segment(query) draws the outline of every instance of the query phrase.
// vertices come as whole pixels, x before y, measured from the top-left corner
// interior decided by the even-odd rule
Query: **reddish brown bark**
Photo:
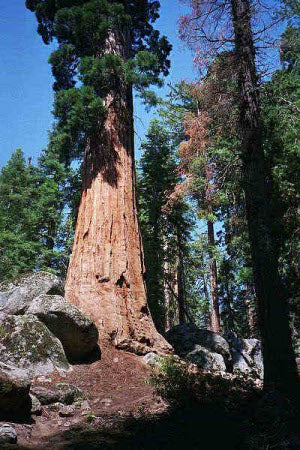
[[[215,258],[213,254],[213,249],[215,245],[214,232],[214,226],[212,222],[208,221],[207,223],[208,231],[209,257],[210,255],[210,277],[211,299],[211,330],[218,333],[220,332],[220,320],[219,305],[217,289],[217,267]]]
[[[83,168],[83,190],[78,215],[72,256],[67,274],[66,287],[66,298],[76,305],[95,321],[99,329],[100,341],[111,341],[117,348],[122,348],[142,354],[154,350],[160,353],[171,353],[171,347],[156,330],[147,304],[144,278],[144,267],[142,246],[137,214],[136,189],[134,158],[132,108],[132,88],[117,80],[117,86],[104,98],[108,113],[103,123],[99,124],[99,134],[90,139],[86,147]],[[111,34],[107,43],[107,52],[120,54],[126,59],[126,45]]]
[[[164,312],[165,310],[164,331],[167,332],[171,328],[170,321],[170,297],[171,295],[167,280],[168,280],[169,274],[169,263],[166,257],[167,253],[168,246],[166,241],[165,239],[164,250],[165,258],[163,270],[164,272]]]

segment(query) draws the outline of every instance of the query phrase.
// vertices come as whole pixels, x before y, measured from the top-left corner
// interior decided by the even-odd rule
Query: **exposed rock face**
[[[0,317],[0,361],[12,365],[22,368],[28,369],[32,375],[46,374],[52,372],[56,369],[60,372],[72,369],[66,358],[61,342],[50,332],[46,326],[42,323],[33,315],[15,316],[2,314]]]
[[[263,379],[263,359],[262,355],[261,342],[256,339],[242,339],[237,336],[234,332],[230,332],[225,335],[230,345],[230,349],[232,357],[233,365],[233,371],[236,372],[240,371],[244,373],[255,373],[259,378]]]
[[[37,272],[22,276],[17,280],[13,282],[0,284],[0,310],[1,310],[9,314],[24,314],[34,298],[42,294],[49,294],[64,295],[64,284],[60,278],[53,274],[45,272]]]
[[[62,297],[57,295],[48,295],[44,294],[34,299],[27,310],[27,314],[32,314],[45,324],[50,331],[60,340],[62,344],[67,357],[70,362],[78,362],[94,356],[97,359],[99,359],[100,351],[98,344],[98,331],[96,326],[92,321],[82,314],[80,310]]]
[[[194,350],[188,353],[185,357],[185,359],[192,363],[197,365],[200,368],[207,371],[216,372],[214,371],[221,372],[226,372],[226,366],[222,355],[218,353],[213,352],[199,345],[195,345]]]
[[[208,330],[198,328],[192,324],[184,324],[173,327],[166,335],[178,355],[201,368],[208,371],[237,372],[242,372],[257,378],[263,379],[263,361],[260,341],[256,339],[241,339],[233,332],[228,332],[224,337],[217,333],[212,332]]]
[[[200,329],[196,326],[192,324],[183,324],[173,327],[167,334],[167,339],[173,346],[177,355],[184,357],[192,352],[199,346],[214,353],[218,353],[222,356],[228,371],[230,371],[232,367],[232,360],[228,342],[219,334],[205,329]],[[201,354],[204,355],[201,349]]]
[[[2,424],[4,425],[0,425],[0,444],[1,446],[7,444],[16,444],[17,442],[17,434],[15,429],[12,425],[8,424]]]
[[[29,395],[30,383],[31,381],[28,372],[13,366],[0,362],[0,418],[6,418],[12,416],[16,417],[29,415],[31,407],[31,403]],[[1,443],[1,436],[0,441]]]

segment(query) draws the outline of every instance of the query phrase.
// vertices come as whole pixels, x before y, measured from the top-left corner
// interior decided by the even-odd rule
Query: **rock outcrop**
[[[185,359],[189,362],[195,364],[199,367],[206,371],[217,372],[226,372],[226,367],[224,359],[222,355],[218,353],[213,352],[199,345],[195,345],[194,350],[185,355]]]
[[[24,314],[30,303],[33,299],[42,294],[57,295],[64,295],[64,284],[60,278],[53,274],[46,272],[37,272],[21,276],[18,280],[12,282],[0,284],[0,310],[10,314]]]
[[[17,442],[17,434],[15,428],[15,427],[10,424],[3,424],[1,425],[0,426],[0,443],[1,447],[7,444],[16,444]],[[8,448],[12,448],[10,447],[5,447]]]
[[[98,344],[98,331],[96,326],[92,321],[82,314],[78,308],[60,296],[56,295],[49,295],[43,294],[34,299],[27,310],[27,314],[32,314],[45,324],[50,331],[59,339],[62,344],[68,360],[73,363],[83,361],[89,358],[99,359],[100,351]]]
[[[31,408],[31,403],[29,393],[31,380],[28,371],[17,368],[17,367],[0,362],[0,418],[3,419],[11,416],[18,417],[29,415]]]
[[[233,366],[233,372],[239,372],[251,374],[251,373],[261,379],[263,378],[263,359],[262,355],[261,342],[257,339],[244,339],[240,338],[233,332],[229,332],[226,334],[226,338],[230,345],[230,351],[232,356]]]
[[[263,361],[260,341],[256,339],[241,339],[233,332],[229,332],[224,336],[205,329],[199,329],[195,324],[184,324],[173,327],[167,334],[167,339],[173,346],[177,354],[184,359],[195,364],[202,370],[240,373],[244,373],[255,378],[263,379]]]
[[[229,372],[232,368],[232,360],[228,342],[220,334],[204,329],[199,329],[195,324],[183,324],[173,327],[167,334],[167,338],[173,347],[176,353],[183,358],[192,353],[191,359],[196,358],[197,349],[199,353],[198,363],[200,368],[200,360],[206,365],[209,364],[208,359],[203,356],[208,354],[201,349],[205,349],[213,353],[221,355],[223,359],[223,364],[221,364],[220,358],[217,358],[220,362],[216,365],[224,364]],[[216,356],[209,359],[211,360],[216,359]]]
[[[62,297],[64,293],[64,284],[60,278],[50,273],[44,272],[38,272],[22,276],[16,281],[0,284],[0,361],[15,365],[21,368],[28,367],[33,375],[39,375],[49,373],[55,370],[70,370],[70,363],[93,361],[100,358],[100,349],[98,343],[98,331],[96,325],[89,319],[82,314],[80,310]]]
[[[33,315],[27,315],[19,316],[0,314],[0,361],[17,367],[26,369],[33,375],[52,373],[55,369],[59,372],[70,370],[71,367],[66,358],[63,347],[60,341],[50,332],[48,328]]]

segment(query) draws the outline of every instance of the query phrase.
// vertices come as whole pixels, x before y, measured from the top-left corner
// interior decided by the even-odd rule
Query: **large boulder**
[[[9,417],[18,418],[21,416],[26,416],[30,414],[31,406],[31,402],[29,394],[31,380],[28,371],[0,362],[0,419]]]
[[[185,356],[185,359],[191,363],[196,364],[200,368],[206,371],[215,372],[226,372],[226,366],[222,355],[218,353],[213,352],[199,345],[195,345],[194,349]]]
[[[196,346],[199,346],[214,353],[220,354],[223,357],[227,370],[232,370],[232,360],[228,342],[219,334],[205,329],[199,329],[195,324],[182,324],[174,327],[167,333],[167,339],[174,348],[175,352],[181,357],[185,357],[196,349]]]
[[[7,448],[12,448],[9,444],[16,444],[17,442],[17,434],[15,428],[15,427],[10,424],[1,424],[0,427],[0,444],[2,449],[4,445],[6,449]],[[7,445],[8,443],[9,447],[6,447],[6,443]],[[16,445],[12,446],[15,447],[15,446]]]
[[[56,295],[48,295],[44,294],[34,299],[27,310],[27,314],[32,314],[45,324],[50,331],[61,341],[67,357],[70,362],[78,362],[83,361],[91,357],[99,357],[100,351],[98,345],[98,331],[96,325],[88,318],[75,306],[60,296]]]
[[[230,349],[232,357],[233,367],[233,372],[239,372],[251,374],[261,379],[263,378],[263,371],[264,371],[262,354],[261,343],[258,339],[244,339],[240,338],[233,332],[229,332],[226,334],[226,338],[230,345]]]
[[[58,402],[63,404],[70,405],[79,399],[84,400],[85,396],[84,392],[75,386],[71,384],[65,383],[58,383],[55,385],[33,385],[30,392],[37,398],[42,405],[46,405],[53,404]]]
[[[0,284],[0,310],[10,314],[24,314],[33,299],[42,294],[47,294],[64,295],[64,285],[61,279],[52,273],[44,272],[37,272],[35,273],[27,274],[22,276],[17,280],[12,282]]]
[[[0,361],[15,366],[29,370],[32,375],[39,375],[53,372],[55,369],[59,372],[63,372],[71,369],[64,352],[61,342],[49,331],[47,327],[34,316],[30,315],[17,316],[0,314]]]

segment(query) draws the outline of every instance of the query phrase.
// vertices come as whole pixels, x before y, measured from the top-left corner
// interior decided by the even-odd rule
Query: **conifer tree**
[[[161,86],[160,73],[168,74],[170,45],[151,25],[158,17],[159,1],[58,0],[26,0],[27,7],[35,13],[39,24],[38,30],[46,44],[56,39],[59,48],[51,55],[52,72],[55,78],[54,89],[56,93],[54,112],[57,122],[55,141],[67,163],[76,157],[83,158],[82,174],[83,186],[76,228],[73,250],[66,281],[66,297],[93,318],[98,326],[101,338],[119,347],[143,353],[153,347],[158,351],[169,351],[169,346],[155,330],[147,303],[143,277],[144,269],[140,235],[137,214],[133,138],[133,112],[132,85],[146,100],[153,101],[153,94],[146,89],[153,83]]]
[[[33,183],[32,170],[28,166],[21,150],[16,150],[12,155],[6,166],[2,168],[0,176],[0,277],[1,281],[12,278],[28,270],[33,269],[36,262],[39,251],[39,244],[32,221],[34,220],[31,203],[33,199]]]
[[[166,331],[174,321],[174,310],[178,310],[178,317],[180,324],[186,320],[186,312],[184,280],[184,267],[183,260],[187,247],[187,241],[193,224],[188,219],[188,207],[183,199],[179,199],[169,212],[167,206],[171,194],[181,180],[169,132],[165,126],[157,120],[153,120],[150,124],[146,138],[141,147],[143,153],[140,162],[139,200],[140,208],[140,216],[145,253],[146,269],[146,280],[150,307],[159,330]]]
[[[39,166],[34,166],[31,162],[27,163],[21,150],[16,150],[8,162],[2,169],[0,176],[0,245],[1,249],[0,256],[1,265],[0,270],[0,278],[4,280],[13,278],[22,273],[36,269],[44,269],[58,271],[59,252],[56,247],[56,236],[61,223],[63,207],[62,183],[65,177],[64,169],[53,155],[46,151],[41,156]]]
[[[197,61],[211,60],[211,56],[232,44],[236,63],[239,98],[238,107],[238,132],[240,140],[240,150],[243,172],[243,187],[245,194],[245,199],[255,286],[258,301],[259,321],[263,344],[264,366],[264,384],[266,388],[274,388],[291,393],[298,390],[297,371],[293,353],[287,313],[285,294],[278,269],[278,250],[272,224],[272,215],[270,207],[270,175],[264,154],[261,113],[255,43],[253,28],[254,1],[248,0],[233,0],[220,3],[213,0],[206,3],[187,0],[192,8],[191,14],[183,18],[181,24],[182,37],[193,47],[197,47]],[[265,24],[262,19],[260,23],[263,32],[272,29],[272,23]],[[264,39],[260,33],[260,40]]]

